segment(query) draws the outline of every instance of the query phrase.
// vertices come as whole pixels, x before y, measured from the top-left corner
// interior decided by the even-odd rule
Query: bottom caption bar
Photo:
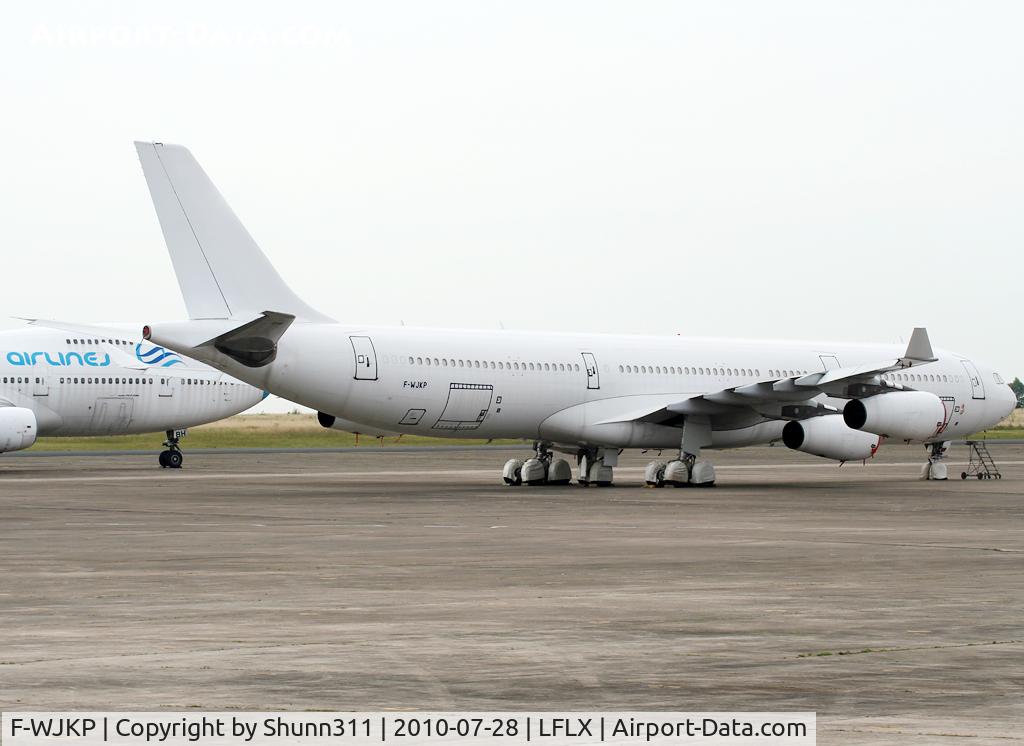
[[[532,743],[548,746],[586,746],[590,744],[626,744],[660,746],[671,744],[736,745],[816,745],[816,713],[750,712],[207,712],[179,712],[0,712],[0,743],[4,746],[53,746],[55,740],[66,746],[92,746],[102,744],[181,746],[237,746],[290,744],[368,746],[381,744],[411,746],[418,744],[500,744],[509,746]]]

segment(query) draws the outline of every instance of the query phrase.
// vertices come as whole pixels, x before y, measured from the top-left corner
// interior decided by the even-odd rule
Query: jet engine
[[[848,427],[904,441],[926,441],[937,433],[945,421],[945,408],[941,400],[934,394],[922,390],[880,394],[863,399],[853,399],[846,404],[843,413],[843,418]]]
[[[880,438],[875,434],[851,429],[843,422],[843,418],[837,415],[826,415],[787,423],[783,430],[783,441],[787,447],[814,455],[839,461],[860,460],[872,457],[879,444]]]
[[[37,422],[34,412],[30,409],[18,407],[0,407],[0,453],[25,449],[33,445],[37,437]]]

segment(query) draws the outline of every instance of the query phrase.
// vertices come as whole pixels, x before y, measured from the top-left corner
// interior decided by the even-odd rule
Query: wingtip
[[[904,357],[910,360],[926,360],[930,361],[935,359],[929,336],[926,327],[916,327],[913,332]]]

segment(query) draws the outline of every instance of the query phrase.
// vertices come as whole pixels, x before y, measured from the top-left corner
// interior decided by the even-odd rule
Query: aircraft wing
[[[16,317],[20,320],[24,321],[31,325],[68,332],[82,336],[97,337],[103,338],[113,336],[120,338],[127,334],[136,339],[142,324],[86,324],[56,320]]]
[[[916,328],[904,355],[896,360],[810,373],[806,375],[767,380],[719,390],[641,409],[632,408],[602,419],[599,424],[634,421],[645,421],[671,425],[681,421],[687,416],[715,417],[756,414],[765,419],[799,419],[840,412],[838,408],[827,403],[828,398],[847,399],[891,391],[908,390],[901,384],[883,378],[883,374],[936,361],[926,329]]]

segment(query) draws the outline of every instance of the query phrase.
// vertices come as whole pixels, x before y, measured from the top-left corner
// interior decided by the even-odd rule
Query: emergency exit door
[[[354,379],[359,380],[378,380],[376,353],[371,339],[367,336],[351,336],[350,339],[355,359],[355,372]]]
[[[587,375],[587,388],[595,390],[600,388],[599,373],[595,357],[592,353],[586,352],[581,353]]]
[[[961,360],[966,371],[972,387],[972,399],[985,399],[985,391],[983,382],[976,366],[970,360]]]

